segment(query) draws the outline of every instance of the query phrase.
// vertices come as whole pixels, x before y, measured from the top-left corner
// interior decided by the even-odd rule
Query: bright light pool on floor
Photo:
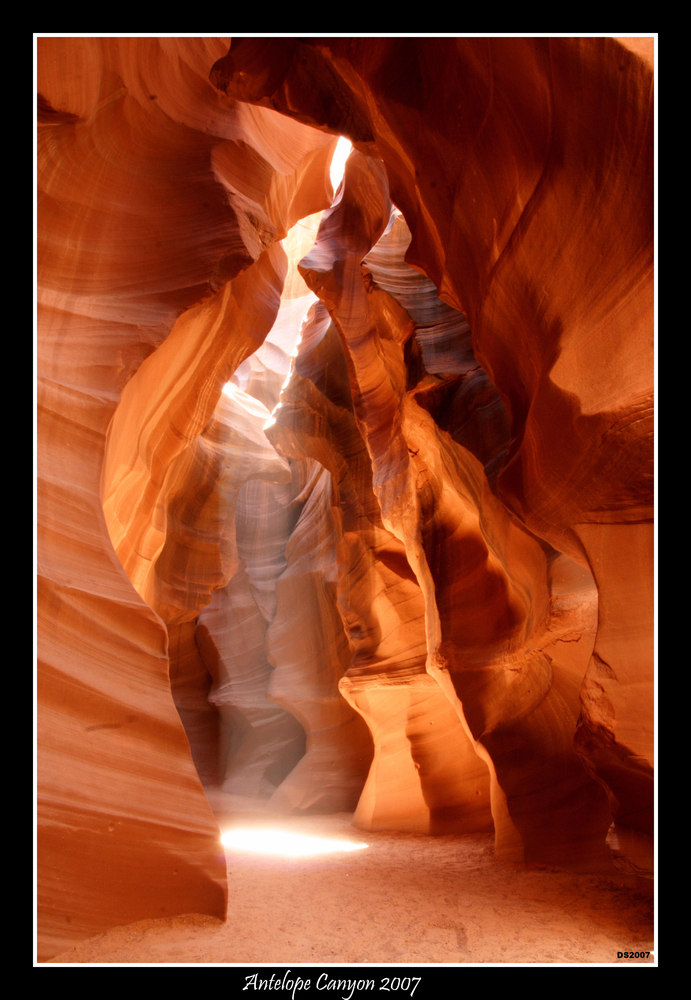
[[[307,857],[335,853],[359,851],[368,847],[367,843],[290,832],[279,829],[255,828],[238,829],[227,830],[222,834],[221,841],[225,848],[242,852],[285,857]]]

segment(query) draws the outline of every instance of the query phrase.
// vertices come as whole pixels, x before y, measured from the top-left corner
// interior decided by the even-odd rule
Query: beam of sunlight
[[[298,352],[304,325],[313,303],[318,301],[317,296],[309,290],[297,271],[297,263],[311,248],[316,238],[320,221],[323,213],[317,212],[298,221],[281,242],[289,260],[289,271],[284,286],[281,307],[275,321],[278,323],[283,309],[291,309],[294,303],[301,303],[296,307],[303,312],[294,316],[295,339],[290,354],[290,358],[295,358]],[[330,177],[334,192],[338,190],[345,172],[345,163],[353,148],[351,141],[344,137],[339,137],[332,159],[330,169]],[[237,398],[242,391],[234,382],[230,381],[223,386],[223,392],[231,398]],[[281,407],[280,396],[279,401],[263,424],[265,431],[275,424],[277,410]],[[292,364],[286,373],[283,389],[288,385],[293,373]],[[271,331],[266,339],[265,343],[269,348],[273,343]],[[262,350],[261,346],[255,354],[260,358]]]
[[[349,139],[340,136],[332,159],[330,170],[330,176],[333,189],[336,192],[343,178],[345,170],[345,163],[352,149],[352,144]]]
[[[222,844],[228,849],[242,852],[285,857],[289,858],[306,857],[335,853],[358,851],[367,848],[368,844],[360,842],[288,832],[279,828],[239,828],[225,831],[221,837]]]

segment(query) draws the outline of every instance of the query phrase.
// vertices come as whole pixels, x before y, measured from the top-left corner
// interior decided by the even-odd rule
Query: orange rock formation
[[[650,39],[583,38],[43,38],[38,38],[38,527],[38,936],[42,960],[111,925],[169,913],[226,914],[226,873],[210,793],[252,797],[290,811],[352,810],[359,826],[436,833],[495,829],[496,849],[508,857],[592,870],[653,871],[653,71]],[[338,134],[356,145],[335,201],[327,173]]]

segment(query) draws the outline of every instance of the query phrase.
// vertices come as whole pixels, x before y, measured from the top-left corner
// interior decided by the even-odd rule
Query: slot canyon
[[[521,924],[521,886],[552,885],[565,913],[581,904],[618,929],[584,961],[615,964],[618,950],[652,958],[655,885],[655,38],[599,36],[36,36],[35,963],[79,962],[80,949],[136,925],[215,934],[240,911],[249,939],[260,914],[239,909],[254,890],[220,839],[228,823],[271,819],[372,844],[348,861],[351,884],[418,872],[431,917],[419,914],[408,946],[366,910],[328,951],[234,953],[228,962],[570,962],[583,956],[527,943],[504,954],[463,894],[472,879],[513,886],[512,906],[493,919]],[[305,869],[304,912],[329,935],[330,907],[308,894]],[[377,863],[376,844],[412,853],[390,869]],[[282,933],[267,894],[269,937]],[[360,942],[367,921],[384,948]],[[446,925],[456,927],[452,950],[441,942]],[[104,948],[84,962],[115,961]]]

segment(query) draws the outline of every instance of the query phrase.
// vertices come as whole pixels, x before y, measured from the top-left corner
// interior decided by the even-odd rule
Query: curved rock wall
[[[595,844],[604,845],[608,816],[602,790],[588,777],[574,750],[573,739],[580,708],[578,689],[592,644],[592,619],[552,608],[550,567],[556,556],[515,521],[489,487],[498,452],[506,451],[508,426],[501,402],[474,358],[466,318],[440,302],[431,283],[402,260],[409,238],[402,218],[392,211],[382,165],[355,152],[348,161],[341,200],[325,215],[314,250],[300,263],[301,272],[329,309],[348,360],[354,417],[372,472],[369,524],[379,515],[390,534],[389,549],[403,546],[395,572],[399,589],[406,574],[415,578],[418,631],[401,621],[398,611],[372,599],[363,585],[361,556],[340,571],[341,587],[353,605],[352,620],[398,642],[389,662],[380,663],[380,684],[373,683],[373,664],[381,660],[376,647],[366,649],[367,672],[359,669],[357,656],[340,686],[365,716],[373,733],[405,733],[409,757],[416,766],[411,783],[425,802],[435,801],[422,827],[438,829],[437,812],[451,829],[481,828],[480,804],[491,798],[498,851],[511,856],[591,862]],[[425,735],[419,749],[410,725],[390,716],[397,697],[408,707],[420,683],[428,705],[416,704],[417,732]],[[365,802],[392,795],[396,782],[383,779],[379,755],[356,817],[363,822]],[[425,748],[444,726],[430,707],[434,694],[447,717],[456,714],[456,736],[448,732],[433,754]],[[573,667],[562,662],[560,634],[583,634],[574,684]],[[398,695],[390,690],[407,652],[418,647],[420,681],[405,675]],[[281,447],[280,428],[287,423],[296,432],[285,406],[286,397],[307,394],[291,382],[270,435]],[[412,822],[411,797],[399,790],[398,823]],[[372,544],[373,576],[383,578],[383,558]],[[455,799],[452,769],[469,793]],[[300,373],[307,341],[303,340],[295,369]],[[368,535],[364,525],[356,531],[359,542]],[[443,777],[433,778],[432,757]],[[376,825],[376,808],[366,825]],[[398,781],[406,768],[397,763]],[[327,437],[338,443],[337,429]]]
[[[224,39],[40,38],[37,42],[38,134],[37,179],[38,324],[37,375],[38,420],[37,805],[38,954],[42,959],[114,924],[173,913],[202,911],[224,918],[227,892],[224,854],[171,692],[169,676],[202,676],[189,657],[189,643],[167,633],[166,619],[182,624],[227,571],[227,546],[210,537],[205,553],[191,551],[185,523],[190,514],[216,532],[224,503],[210,493],[207,505],[184,493],[189,475],[213,482],[216,442],[203,438],[229,372],[257,347],[272,325],[286,268],[279,242],[295,219],[324,208],[330,199],[328,167],[334,139],[222,97],[209,81],[210,66],[228,50]],[[197,703],[199,683],[186,681],[183,701]],[[179,668],[170,669],[169,653],[186,650]],[[200,559],[208,565],[200,583]]]
[[[211,78],[224,92],[348,136],[360,150],[382,160],[393,199],[413,234],[406,259],[432,278],[443,300],[463,313],[471,328],[474,353],[506,404],[510,435],[494,493],[526,529],[594,574],[600,596],[597,635],[584,680],[577,723],[577,746],[585,765],[607,793],[616,833],[651,839],[653,828],[653,447],[653,39],[625,42],[612,38],[525,38],[240,39],[214,67]],[[454,662],[456,642],[444,640],[440,669],[448,670],[459,695],[466,666]],[[538,685],[546,683],[545,663],[534,676]],[[515,605],[508,616],[521,621]]]
[[[509,856],[588,867],[608,861],[649,874],[653,815],[652,522],[652,68],[647,46],[609,39],[241,38],[67,38],[38,38],[38,956],[45,958],[113,924],[184,911],[226,913],[225,863],[202,784],[290,810],[354,809],[359,825],[438,832],[495,829],[497,848]],[[339,133],[355,142],[343,187],[299,269],[313,296],[288,268],[286,236],[297,221],[329,207],[328,165]]]

